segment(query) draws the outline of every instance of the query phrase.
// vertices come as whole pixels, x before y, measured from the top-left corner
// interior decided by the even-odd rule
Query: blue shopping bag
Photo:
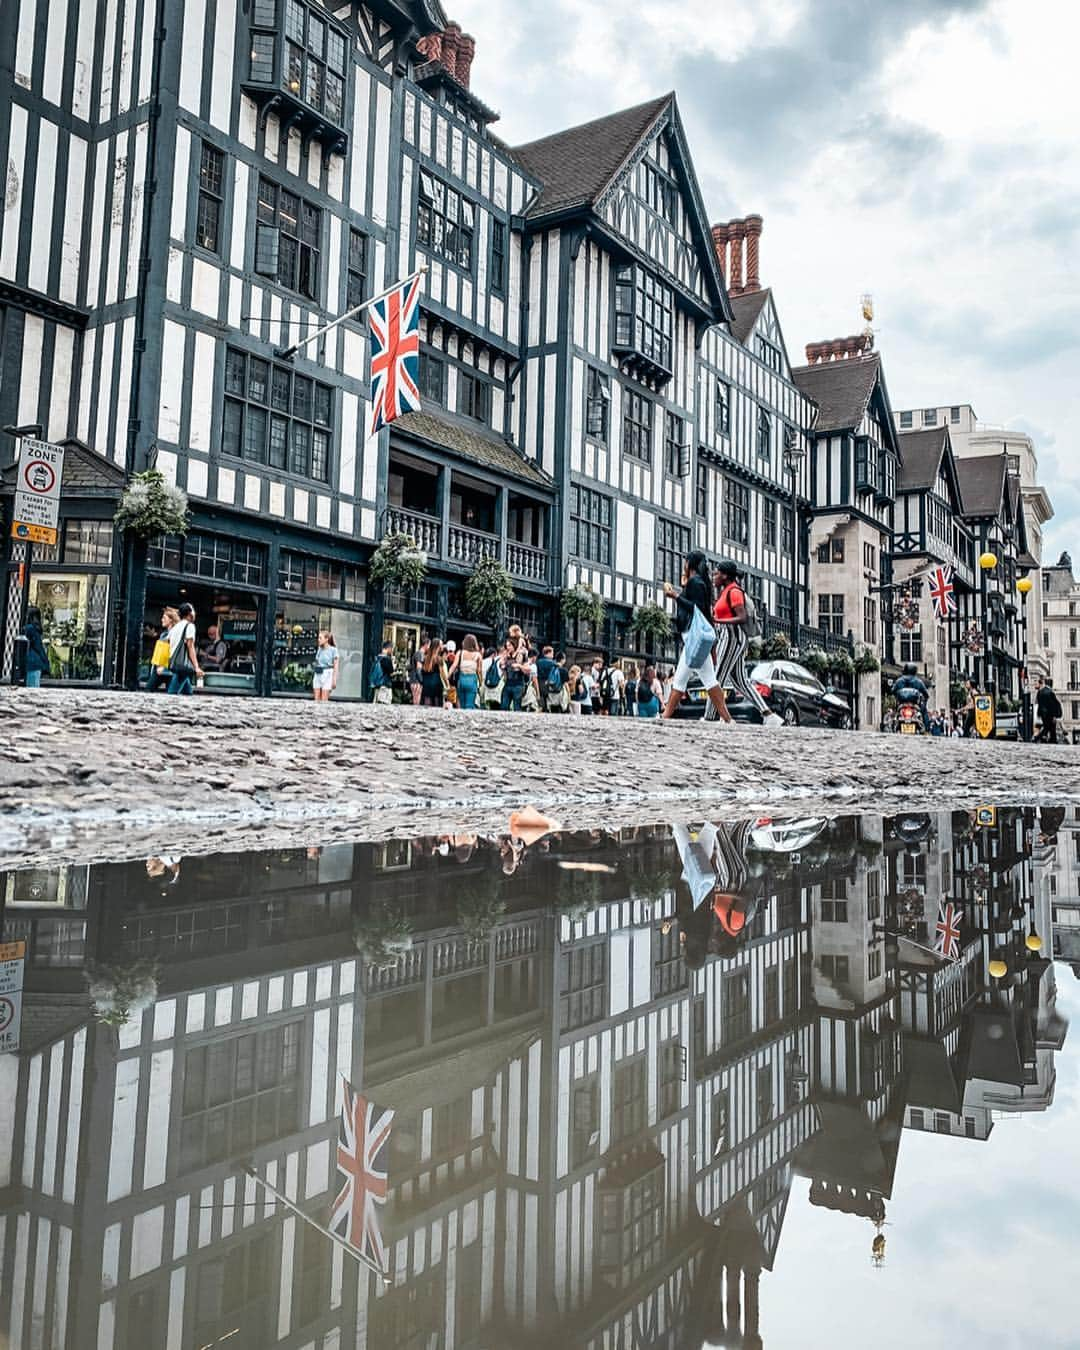
[[[700,668],[709,656],[716,639],[714,628],[695,605],[692,622],[682,636],[687,665],[694,670]]]

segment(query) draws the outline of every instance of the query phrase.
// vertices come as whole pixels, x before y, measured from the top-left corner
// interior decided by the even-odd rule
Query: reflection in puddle
[[[761,1345],[788,1200],[865,1222],[865,1263],[888,1264],[889,1208],[906,1129],[986,1141],[1002,1116],[1048,1110],[1068,1023],[1057,1013],[1054,956],[1080,970],[1080,825],[1073,810],[987,810],[903,816],[732,822],[575,833],[528,818],[494,839],[468,834],[267,853],[11,872],[0,876],[4,908],[0,970],[0,1258],[0,1342],[16,1347],[294,1347],[449,1350],[456,1347]],[[349,1083],[357,1090],[349,1187],[341,1187],[339,1119]],[[387,1284],[325,1231],[333,1216],[368,1259],[387,1263]],[[819,1325],[804,1343],[840,1344],[829,1325]]]

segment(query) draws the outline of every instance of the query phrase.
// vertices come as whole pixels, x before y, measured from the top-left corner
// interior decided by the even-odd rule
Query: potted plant
[[[663,606],[653,603],[648,603],[635,610],[630,622],[630,631],[640,639],[646,653],[655,650],[670,639],[673,629],[672,619]]]
[[[470,615],[492,625],[497,625],[515,597],[511,575],[501,561],[493,557],[485,557],[480,560],[466,583],[465,592],[466,605]]]
[[[165,535],[185,535],[189,527],[188,497],[182,488],[169,482],[158,469],[150,469],[144,472],[134,474],[124,491],[113,521],[120,531],[145,541]]]
[[[97,1019],[105,1025],[115,1027],[125,1026],[134,1015],[151,1007],[157,998],[158,970],[156,962],[143,958],[137,958],[128,962],[113,964],[101,963],[87,965],[89,993]]]
[[[811,646],[801,653],[800,662],[803,666],[819,679],[829,672],[829,656],[821,647]]]
[[[874,674],[880,670],[880,663],[875,653],[868,647],[863,647],[856,655],[853,662],[853,670],[855,675],[860,676]]]
[[[421,585],[427,573],[427,554],[417,544],[413,536],[401,531],[393,531],[386,534],[377,547],[369,564],[369,579],[374,583],[398,587],[404,590],[415,589]]]
[[[563,618],[569,621],[585,622],[598,628],[603,622],[605,614],[605,605],[603,599],[585,583],[577,583],[561,592],[560,602]]]

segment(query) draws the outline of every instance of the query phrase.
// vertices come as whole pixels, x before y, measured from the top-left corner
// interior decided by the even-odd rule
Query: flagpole
[[[386,1286],[392,1282],[390,1275],[385,1272],[373,1261],[357,1248],[303,1211],[300,1207],[277,1188],[262,1177],[251,1165],[246,1164],[241,1168],[245,1174],[270,1193],[278,1201],[293,1213],[379,1276]]]
[[[334,320],[324,325],[314,333],[286,347],[275,350],[274,355],[280,359],[291,359],[300,349],[321,337],[340,324],[352,318],[375,303],[429,271],[426,263],[420,265],[414,272],[375,295],[353,307]]]

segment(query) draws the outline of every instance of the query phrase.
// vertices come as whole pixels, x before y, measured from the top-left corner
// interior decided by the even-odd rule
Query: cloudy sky
[[[1080,237],[1080,96],[1074,56],[1080,21],[1071,0],[766,0],[754,6],[727,0],[544,0],[450,0],[448,10],[478,41],[472,83],[477,94],[503,114],[495,130],[513,145],[675,89],[711,219],[763,214],[762,279],[775,288],[790,355],[799,361],[804,343],[860,331],[860,293],[874,294],[878,343],[894,408],[972,402],[981,421],[1024,428],[1035,438],[1042,477],[1057,510],[1043,550],[1048,557],[1067,547],[1080,556],[1080,465],[1072,450],[1080,409],[1080,276],[1075,254]]]

